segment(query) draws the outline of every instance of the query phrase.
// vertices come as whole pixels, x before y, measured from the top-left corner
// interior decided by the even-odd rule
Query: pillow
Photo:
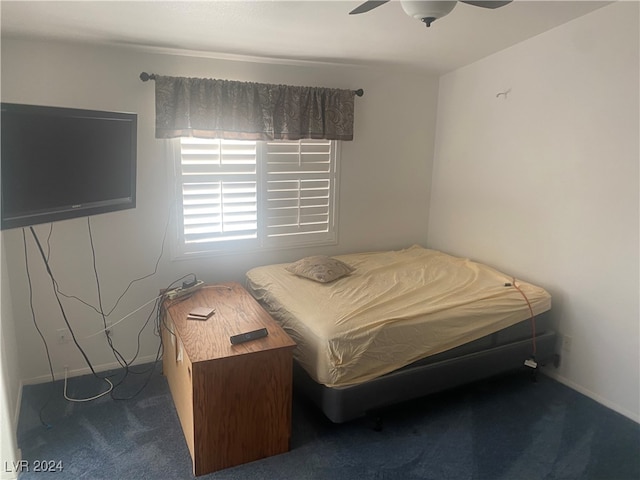
[[[319,255],[304,258],[287,266],[286,270],[298,276],[322,283],[328,283],[347,275],[354,271],[354,268],[339,260],[327,256]]]

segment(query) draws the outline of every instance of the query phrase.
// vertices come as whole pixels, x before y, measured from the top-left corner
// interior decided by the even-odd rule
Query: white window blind
[[[309,140],[264,142],[181,138],[176,153],[177,186],[181,206],[179,244],[183,254],[238,248],[256,248],[336,243],[335,214],[337,198],[337,141]]]
[[[180,139],[181,161],[180,165],[183,231],[184,243],[202,243],[231,240],[257,238],[257,199],[256,142],[248,142],[186,138]]]
[[[299,142],[269,142],[266,146],[266,232],[267,238],[290,236],[321,236],[332,230],[334,202],[333,187],[335,180],[335,162],[333,161],[332,142],[297,141]]]

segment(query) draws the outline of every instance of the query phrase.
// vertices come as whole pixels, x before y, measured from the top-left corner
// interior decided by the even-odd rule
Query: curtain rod
[[[142,72],[139,77],[143,82],[146,82],[150,80],[155,80],[156,78],[156,74],[150,74],[146,72]],[[353,91],[353,92],[356,96],[361,97],[365,94],[363,89],[358,89]]]

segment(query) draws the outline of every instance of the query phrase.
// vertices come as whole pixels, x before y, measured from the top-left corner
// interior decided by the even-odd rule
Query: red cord
[[[535,358],[536,352],[536,335],[535,316],[530,302],[526,295],[522,290],[516,283],[515,277],[513,277],[512,286],[518,290],[525,300],[529,308],[532,328],[532,343],[533,355]]]

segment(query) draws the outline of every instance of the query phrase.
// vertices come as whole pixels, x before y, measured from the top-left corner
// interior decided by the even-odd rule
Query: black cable
[[[87,355],[78,342],[75,336],[75,334],[69,322],[65,311],[59,296],[55,288],[56,282],[40,242],[32,226],[30,226],[31,233],[35,241],[44,263],[48,274],[52,282],[55,297],[62,315],[65,323],[68,328],[74,343],[84,358],[92,373],[98,378],[100,378],[95,371]]]
[[[51,248],[50,241],[52,236],[53,230],[53,223],[50,223],[49,226],[50,226],[49,231],[47,238],[47,261],[49,260],[50,256]]]
[[[136,372],[131,369],[131,365],[137,358],[139,354],[141,344],[140,340],[142,333],[148,324],[154,312],[159,309],[159,304],[157,298],[154,308],[148,316],[146,321],[140,329],[137,336],[137,347],[134,355],[128,362],[124,357],[115,347],[112,340],[111,335],[107,333],[107,341],[114,355],[124,370],[124,374],[120,380],[114,384],[114,388],[111,392],[111,397],[115,400],[124,400],[133,398],[147,385],[158,361],[158,353],[151,369],[146,370],[142,372]],[[153,273],[147,275],[134,280],[130,283],[111,310],[106,315],[103,309],[101,291],[99,277],[97,270],[95,249],[92,232],[90,219],[88,216],[87,223],[92,254],[94,272],[98,294],[98,304],[99,310],[94,308],[103,318],[103,324],[105,332],[107,331],[106,317],[112,313],[129,289],[135,282],[149,277],[157,273],[159,263],[163,255],[165,242],[168,229],[168,220],[165,229],[160,254],[156,261]],[[141,389],[132,396],[128,397],[118,397],[115,395],[116,389],[122,385],[130,373],[135,374],[143,374],[152,370],[149,376]],[[187,276],[191,275],[195,278],[195,274],[188,274]]]
[[[92,254],[93,270],[97,289],[99,313],[102,317],[104,329],[107,338],[107,342],[115,357],[121,367],[126,368],[129,366],[122,354],[115,348],[109,332],[107,332],[108,327],[105,313],[104,312],[102,301],[102,296],[98,272],[97,270],[96,257],[91,226],[90,217],[87,217],[87,224],[91,250]]]
[[[121,300],[129,290],[134,283],[148,278],[156,274],[158,269],[159,264],[164,252],[167,234],[170,221],[170,216],[168,216],[161,244],[161,250],[156,262],[154,270],[150,273],[131,281],[121,295],[119,296],[114,305],[105,315],[109,317],[116,308]],[[56,283],[57,292],[68,298],[74,299],[93,309],[96,313],[101,314],[100,310],[94,306],[76,296],[66,294],[59,290],[58,286]]]
[[[154,309],[151,311],[142,327],[139,331],[137,337],[137,345],[136,352],[132,358],[130,364],[134,362],[137,358],[139,354],[141,345],[140,338],[142,333],[149,323],[150,320],[153,314],[159,307],[158,299],[157,298],[154,304]]]
[[[149,373],[145,381],[138,391],[131,395],[126,397],[116,397],[113,390],[111,393],[111,397],[115,400],[129,400],[137,396],[148,384],[155,370],[157,364],[160,358],[160,354],[162,347],[162,342],[160,342],[156,353],[156,357],[153,363],[152,367],[142,372],[135,372],[128,368],[125,374],[125,376],[119,384],[121,384],[128,373],[140,374]],[[139,353],[140,345],[140,336],[142,332],[146,327],[150,320],[154,311],[156,311],[160,308],[160,304],[157,300],[153,311],[149,315],[144,325],[138,334],[137,343],[137,350],[132,361],[132,363]]]
[[[161,295],[156,301],[153,309],[144,324],[138,332],[136,353],[128,363],[123,355],[116,349],[109,333],[107,332],[107,341],[116,359],[125,371],[123,378],[113,386],[111,393],[112,398],[116,400],[124,400],[133,398],[147,385],[164,350],[160,333],[161,304],[165,297]],[[51,225],[47,240],[48,251],[46,255],[33,227],[29,227],[42,257],[48,274],[52,282],[54,293],[64,320],[76,346],[83,356],[93,375],[101,379],[105,379],[97,374],[88,357],[78,342],[67,317],[59,295],[77,300],[96,311],[103,318],[103,325],[106,333],[107,328],[106,317],[112,313],[133,284],[156,274],[161,259],[163,255],[169,222],[168,218],[161,246],[161,250],[152,273],[132,280],[108,313],[104,313],[101,290],[97,268],[95,250],[91,228],[90,220],[88,217],[88,229],[93,261],[93,266],[98,294],[98,308],[77,297],[61,292],[49,264],[50,249],[50,241],[54,225]],[[140,336],[148,324],[154,312],[156,312],[156,329],[154,333],[160,336],[160,341],[154,362],[152,367],[141,372],[133,372],[130,367],[140,353]],[[114,397],[115,388],[125,380],[129,373],[142,374],[150,372],[144,384],[134,395],[124,398]],[[189,277],[197,279],[195,273],[189,273],[171,283],[164,291],[168,291],[175,285]],[[47,355],[49,359],[50,369],[53,377],[53,370],[47,348]],[[165,325],[168,331],[173,334],[169,328]],[[25,240],[25,253],[26,251],[26,238]],[[116,375],[112,374],[105,377]]]
[[[147,318],[145,323],[138,333],[137,344],[137,350],[131,362],[133,362],[139,353],[140,343],[140,336],[148,324],[154,311],[156,315],[156,327],[154,333],[160,337],[160,340],[156,354],[156,357],[151,367],[141,372],[133,372],[130,367],[125,370],[125,375],[121,381],[116,385],[111,393],[111,397],[115,400],[129,400],[135,398],[148,384],[156,368],[157,364],[163,356],[164,348],[161,332],[161,321],[166,329],[171,335],[175,335],[164,321],[162,313],[162,304],[166,298],[163,294],[157,298],[152,311]],[[150,372],[143,385],[132,395],[125,397],[116,397],[114,394],[117,386],[121,385],[128,373],[142,374]],[[163,292],[171,290],[174,285],[179,284],[191,275],[194,279],[198,279],[194,273],[189,273],[173,281]],[[171,306],[177,303],[189,297],[183,297],[172,302]]]
[[[174,333],[169,327],[166,323],[164,317],[161,313],[161,309],[159,307],[157,311],[156,326],[156,335],[160,337],[162,342],[161,328],[163,325],[169,333],[175,337]],[[172,289],[174,285],[179,283],[184,280],[188,277],[192,275],[194,279],[198,279],[194,273],[190,273],[174,281],[166,288],[162,291],[167,292]],[[185,300],[189,298],[192,295],[188,295],[175,299],[165,307],[168,309],[172,306]],[[163,305],[161,301],[160,306]],[[163,301],[165,299],[163,296]]]
[[[155,266],[153,272],[141,277],[135,279],[131,281],[127,287],[117,300],[115,304],[112,308],[106,315],[109,316],[115,309],[118,305],[120,301],[128,291],[134,283],[143,280],[152,276],[157,273],[159,264],[164,252],[165,244],[170,220],[170,216],[168,216],[161,244],[161,248],[160,253],[156,261]]]
[[[53,385],[55,381],[55,378],[53,370],[52,363],[47,343],[37,323],[33,301],[33,291],[28,259],[28,251],[26,241],[26,236],[24,228],[22,228],[23,242],[25,261],[25,267],[29,290],[29,301],[32,318],[35,327],[44,345],[51,376],[51,384]],[[41,422],[45,427],[50,428],[50,425],[43,420],[43,409],[47,406],[51,399],[51,395],[39,411],[39,418]]]
[[[104,311],[98,272],[97,273],[96,257],[90,221],[90,217],[87,217],[88,230],[93,261],[93,266],[98,295],[98,308],[76,296],[66,294],[60,290],[58,282],[52,277],[55,291],[66,298],[74,299],[92,309],[102,317],[104,330],[106,333],[107,341],[117,361],[125,371],[125,375],[121,381],[116,384],[117,387],[127,376],[130,365],[137,357],[140,348],[139,341],[140,335],[145,327],[143,326],[138,335],[138,342],[137,353],[131,361],[127,362],[123,355],[114,346],[113,341],[110,335],[107,331],[107,326],[106,317],[110,315],[117,307],[122,298],[124,297],[134,283],[150,277],[156,274],[164,251],[170,218],[169,215],[165,228],[161,245],[161,249],[155,264],[153,272],[141,277],[136,278],[130,282],[124,292],[120,295],[112,308],[106,314]],[[53,229],[53,224],[51,224],[49,234],[47,240],[48,252],[46,256],[46,264],[48,263],[50,248],[50,241]],[[74,343],[80,348],[76,341],[74,335]],[[92,367],[92,372],[97,376]]]
[[[134,398],[143,391],[146,386],[147,386],[151,379],[158,363],[161,357],[162,344],[159,344],[155,359],[152,366],[146,371],[140,373],[146,373],[148,370],[149,374],[143,384],[136,392],[129,396],[123,397],[115,397],[112,390],[111,397],[117,401],[130,400]]]
[[[111,393],[112,400],[129,400],[135,398],[148,384],[156,368],[157,364],[163,356],[164,348],[161,332],[161,328],[162,324],[171,335],[175,335],[164,321],[162,313],[162,304],[166,298],[163,294],[157,298],[152,311],[147,318],[147,320],[138,333],[137,344],[137,351],[130,363],[133,362],[139,353],[140,343],[140,336],[148,324],[154,311],[156,315],[155,329],[154,333],[160,337],[160,340],[156,354],[156,357],[151,367],[141,372],[133,372],[129,366],[125,371],[125,375],[121,381],[116,385]],[[150,372],[143,384],[133,395],[125,397],[118,397],[114,395],[117,386],[120,386],[129,373],[142,374]],[[189,273],[173,281],[162,291],[167,292],[172,289],[174,285],[179,284],[190,276],[197,280],[195,273]],[[182,297],[171,302],[170,306],[180,302],[189,297]]]
[[[115,400],[125,400],[134,398],[149,382],[159,358],[160,352],[163,348],[160,342],[156,358],[152,367],[142,372],[136,372],[131,369],[131,365],[137,358],[139,354],[141,344],[140,340],[142,333],[149,323],[154,311],[159,313],[161,302],[157,301],[162,297],[157,297],[154,308],[148,316],[146,321],[139,330],[137,337],[137,343],[136,352],[128,362],[124,357],[115,347],[109,333],[107,333],[107,340],[109,345],[121,366],[124,370],[124,375],[114,386],[110,396]],[[101,291],[96,261],[96,257],[90,219],[88,216],[87,223],[93,262],[93,266],[98,294],[98,304],[99,310],[94,308],[102,316],[104,329],[107,330],[106,316],[110,315],[127,292],[134,282],[147,278],[157,273],[158,266],[163,254],[168,227],[167,223],[163,237],[160,254],[155,265],[154,272],[131,282],[116,302],[113,308],[106,315],[103,309]],[[142,374],[150,372],[144,384],[136,393],[131,396],[125,397],[118,397],[115,395],[116,389],[122,385],[130,373],[135,374]],[[171,283],[165,291],[169,290],[174,284],[179,282],[190,276],[196,279],[195,274],[190,273]]]
[[[131,365],[137,358],[139,354],[140,348],[140,337],[142,333],[148,324],[152,316],[154,311],[158,308],[158,300],[157,298],[154,304],[154,308],[149,314],[146,321],[139,331],[137,337],[137,345],[136,352],[130,361],[128,362],[125,361],[124,370],[124,374],[122,378],[114,385],[114,388],[111,393],[111,397],[115,400],[129,399],[127,398],[119,398],[114,395],[116,388],[123,384],[125,380],[130,373],[135,374],[145,374],[148,370],[143,371],[145,372],[136,372],[131,369]],[[153,370],[157,361],[157,355],[156,360],[152,369]],[[148,383],[148,379],[145,384],[146,385]]]

